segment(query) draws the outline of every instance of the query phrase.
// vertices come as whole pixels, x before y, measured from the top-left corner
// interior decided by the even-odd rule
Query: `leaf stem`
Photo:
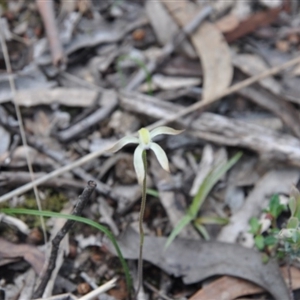
[[[136,292],[136,298],[138,294],[143,280],[143,250],[144,238],[143,221],[146,204],[146,200],[147,184],[146,180],[147,176],[147,155],[145,149],[142,154],[143,163],[144,165],[145,175],[143,180],[142,193],[142,198],[140,210],[139,221],[140,241],[140,246],[138,264],[138,284]]]

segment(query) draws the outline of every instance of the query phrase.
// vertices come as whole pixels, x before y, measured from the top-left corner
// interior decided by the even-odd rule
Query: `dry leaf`
[[[233,74],[233,68],[231,62],[231,57],[229,48],[220,30],[213,24],[207,21],[202,23],[202,25],[192,34],[191,39],[201,61],[204,76],[203,89],[203,99],[210,99],[221,93],[230,85]],[[181,26],[183,26],[195,16],[195,10],[194,5],[186,1],[172,1],[162,0],[165,5],[168,9],[170,13]]]
[[[192,296],[189,300],[199,300],[216,299],[229,300],[238,298],[245,295],[251,295],[263,292],[263,289],[256,285],[248,281],[242,279],[226,276],[220,278],[205,286]],[[300,288],[300,270],[294,267],[291,267],[292,286],[293,290]],[[282,267],[281,272],[287,284],[288,278],[287,267]]]
[[[232,31],[225,34],[225,37],[228,42],[232,42],[254,31],[260,27],[266,26],[272,23],[277,19],[279,14],[282,10],[282,8],[276,8],[265,11],[260,11],[251,15],[246,19],[240,22],[239,26],[237,27]]]
[[[37,274],[40,274],[43,269],[44,264],[45,260],[44,254],[39,251],[36,247],[30,245],[24,244],[14,244],[0,237],[0,260],[7,259],[11,259],[22,258],[28,262],[33,268]]]

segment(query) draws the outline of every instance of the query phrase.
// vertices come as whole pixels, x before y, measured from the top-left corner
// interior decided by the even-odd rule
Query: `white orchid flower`
[[[164,134],[171,135],[176,135],[182,132],[182,130],[176,130],[172,128],[164,126],[156,128],[149,132],[149,130],[145,128],[141,128],[138,132],[140,137],[138,138],[131,136],[125,136],[114,145],[109,151],[111,152],[115,152],[119,150],[128,144],[138,144],[138,145],[134,152],[134,166],[137,177],[139,184],[142,184],[145,176],[145,169],[142,156],[143,151],[150,149],[154,152],[159,162],[163,169],[169,172],[169,163],[166,154],[162,148],[156,143],[151,140],[158,135]]]

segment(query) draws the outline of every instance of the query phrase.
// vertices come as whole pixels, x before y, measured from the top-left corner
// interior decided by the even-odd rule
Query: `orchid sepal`
[[[108,148],[108,152],[112,152],[113,153],[118,151],[125,146],[129,144],[139,144],[139,139],[135,137],[131,136],[124,136],[126,137],[121,138],[114,146],[109,149]]]
[[[128,144],[138,144],[138,145],[134,152],[134,156],[133,160],[134,166],[138,181],[138,183],[142,185],[146,174],[145,168],[143,160],[143,151],[151,149],[154,153],[157,158],[160,165],[165,171],[169,172],[169,164],[167,156],[163,149],[156,143],[152,141],[153,138],[161,134],[174,135],[180,134],[184,130],[176,130],[172,128],[166,126],[162,126],[156,128],[149,132],[148,128],[141,128],[138,133],[139,133],[139,138],[128,136],[124,137],[117,142],[113,147],[108,150],[110,152],[115,152],[119,150]]]

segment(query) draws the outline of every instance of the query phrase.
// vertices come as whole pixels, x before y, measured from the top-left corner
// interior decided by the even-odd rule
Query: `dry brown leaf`
[[[205,286],[190,298],[188,300],[199,300],[216,299],[229,300],[238,298],[245,295],[251,295],[264,292],[262,288],[246,280],[228,276],[224,276],[220,278]],[[293,290],[300,288],[300,273],[299,269],[293,267],[291,268],[292,286]],[[281,272],[286,283],[288,282],[288,274],[287,267],[282,267]]]
[[[265,11],[260,11],[251,15],[245,20],[240,22],[239,26],[238,26],[230,32],[226,32],[225,37],[228,42],[232,42],[254,31],[260,27],[266,26],[272,23],[277,19],[279,14],[282,10],[282,8],[276,8]]]
[[[200,57],[204,75],[203,92],[203,99],[210,99],[223,92],[231,83],[233,74],[233,70],[229,48],[222,35],[215,25],[205,21],[200,28],[193,34],[192,41]]]
[[[231,62],[231,57],[229,48],[220,30],[213,24],[207,21],[202,23],[202,25],[192,34],[191,39],[194,46],[200,58],[203,70],[204,77],[203,88],[203,99],[211,98],[221,93],[230,85],[233,74],[233,68]],[[173,1],[161,0],[168,9],[170,13],[179,24],[183,26],[195,16],[195,12],[197,12],[197,7],[186,1]]]
[[[40,252],[36,247],[25,244],[14,244],[2,238],[0,238],[0,260],[7,259],[13,259],[22,258],[28,262],[33,268],[37,274],[40,274],[43,268],[45,260],[44,254]]]

